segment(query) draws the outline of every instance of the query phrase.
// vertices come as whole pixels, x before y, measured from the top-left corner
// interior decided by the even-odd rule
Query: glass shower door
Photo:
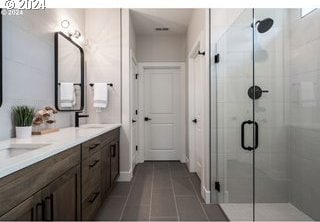
[[[254,202],[254,147],[257,146],[254,139],[258,129],[254,119],[254,97],[250,98],[248,94],[248,89],[252,88],[254,84],[253,61],[253,30],[251,26],[253,22],[253,13],[252,9],[246,9],[236,20],[220,39],[215,46],[215,53],[212,57],[212,90],[211,95],[216,101],[212,100],[212,110],[216,110],[215,117],[212,121],[212,125],[217,127],[213,130],[215,140],[213,144],[216,148],[212,155],[212,159],[216,162],[215,181],[212,181],[212,190],[217,189],[216,195],[214,198],[221,206],[228,216],[230,220],[253,220]]]

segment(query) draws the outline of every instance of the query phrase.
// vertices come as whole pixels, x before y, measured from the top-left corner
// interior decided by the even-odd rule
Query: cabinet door
[[[109,144],[111,155],[111,183],[115,182],[119,174],[119,142],[117,139]]]
[[[67,172],[50,184],[44,189],[42,198],[44,202],[44,220],[50,220],[57,221],[61,220],[68,221],[72,221],[80,219],[80,167],[76,166]]]
[[[1,221],[39,221],[43,220],[42,210],[43,208],[43,202],[41,199],[41,192],[38,192],[24,201],[20,204],[2,216],[0,218]]]
[[[101,169],[101,184],[102,198],[104,199],[108,193],[111,187],[111,165],[110,146],[106,145],[102,148],[101,155],[102,162]]]

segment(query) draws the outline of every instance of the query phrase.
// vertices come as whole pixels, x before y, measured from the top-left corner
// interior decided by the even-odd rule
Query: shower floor
[[[256,203],[256,221],[312,221],[312,219],[301,211],[289,203]],[[235,204],[228,203],[224,204],[219,204],[224,211],[230,221],[248,221],[252,220],[252,204],[245,204],[239,203]]]

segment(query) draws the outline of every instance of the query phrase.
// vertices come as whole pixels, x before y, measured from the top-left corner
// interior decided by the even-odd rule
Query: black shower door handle
[[[248,150],[250,151],[254,149],[257,149],[258,147],[259,130],[258,123],[256,122],[250,121],[252,120],[246,120],[248,121],[244,121],[241,125],[241,145],[244,150]],[[254,123],[255,125],[255,143],[254,147],[248,146],[246,148],[245,143],[245,125],[248,124],[250,125]]]

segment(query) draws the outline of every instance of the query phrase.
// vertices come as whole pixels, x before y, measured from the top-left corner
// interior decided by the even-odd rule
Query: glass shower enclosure
[[[212,202],[219,204],[231,220],[320,220],[319,202],[320,196],[320,91],[320,10],[316,10],[305,16],[301,16],[301,9],[245,9],[221,37],[218,41],[211,43],[211,178]],[[215,31],[211,26],[211,32]]]

